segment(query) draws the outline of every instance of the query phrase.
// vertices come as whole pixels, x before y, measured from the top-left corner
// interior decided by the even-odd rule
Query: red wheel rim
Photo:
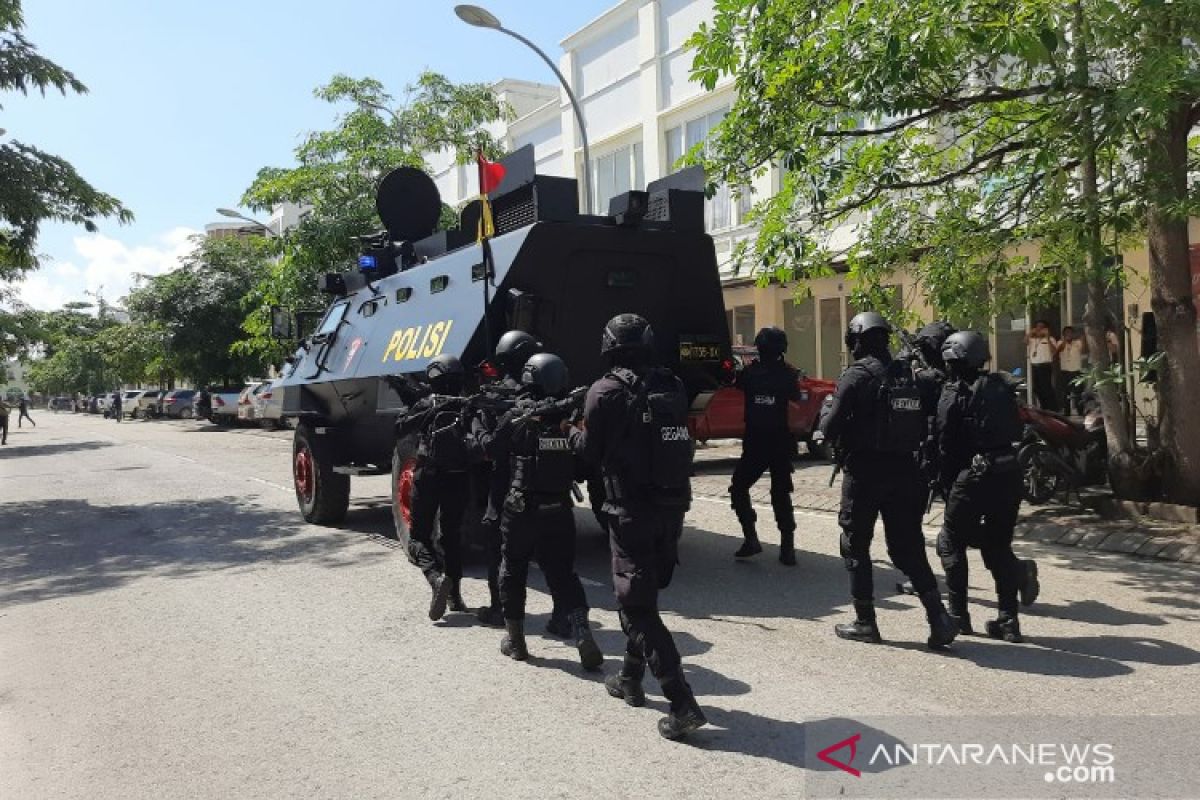
[[[294,463],[294,474],[295,486],[297,494],[304,503],[310,502],[313,496],[314,488],[314,475],[312,455],[308,447],[301,447],[296,453]]]
[[[399,510],[406,526],[411,526],[413,483],[413,474],[415,467],[415,459],[409,458],[403,462],[396,479],[396,494]]]

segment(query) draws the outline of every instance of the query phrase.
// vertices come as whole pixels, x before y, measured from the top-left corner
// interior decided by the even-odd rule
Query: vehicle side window
[[[342,320],[349,305],[349,301],[344,301],[331,306],[325,317],[314,335],[314,338],[326,338],[333,334]]]

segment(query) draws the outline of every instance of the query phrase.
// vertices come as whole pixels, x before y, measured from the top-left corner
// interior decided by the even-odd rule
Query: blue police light
[[[358,258],[358,265],[361,271],[372,271],[377,269],[377,264],[375,256],[371,255],[360,255]]]

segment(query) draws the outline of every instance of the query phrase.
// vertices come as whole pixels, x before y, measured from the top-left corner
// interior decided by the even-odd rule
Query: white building
[[[713,17],[713,0],[619,0],[612,7],[561,41],[560,68],[579,100],[589,139],[595,212],[605,214],[611,197],[671,173],[682,154],[702,143],[733,103],[736,88],[729,78],[707,92],[689,77],[694,54],[684,45],[701,23]],[[706,205],[706,222],[721,263],[727,318],[734,343],[751,343],[758,327],[780,325],[789,333],[789,360],[811,374],[836,379],[847,360],[842,333],[855,310],[847,298],[853,286],[840,274],[806,283],[807,295],[796,303],[795,286],[757,286],[754,275],[734,272],[731,256],[735,243],[754,235],[746,217],[754,201],[777,191],[780,173],[773,167],[742,192],[723,187]],[[495,88],[517,113],[514,119],[493,129],[509,151],[532,142],[540,174],[582,177],[583,151],[573,111],[561,87],[504,79]],[[991,344],[998,368],[1009,369],[1025,364],[1024,327],[1029,314],[1050,320],[1052,327],[1081,323],[1085,286],[1064,284],[1060,305],[1050,309],[1017,308],[992,320]],[[1111,300],[1116,311],[1134,331],[1127,349],[1137,353],[1141,335],[1133,321],[1140,309],[1149,310],[1144,248],[1124,254],[1132,284]],[[455,166],[449,154],[430,159],[444,201],[456,206],[477,193],[475,166]],[[910,276],[898,272],[894,288],[895,302],[931,319],[923,291]],[[1037,259],[1036,247],[1028,247],[1030,258]]]

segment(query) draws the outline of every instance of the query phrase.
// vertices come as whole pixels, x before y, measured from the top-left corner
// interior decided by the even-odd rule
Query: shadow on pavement
[[[100,507],[78,499],[0,504],[3,534],[0,540],[0,604],[27,603],[105,591],[147,576],[178,578],[261,563],[307,562],[333,568],[393,556],[385,550],[345,552],[360,538],[306,528],[295,513],[259,509],[234,496],[217,499]]]
[[[98,441],[79,441],[75,442],[52,443],[37,445],[10,445],[0,446],[0,459],[13,458],[26,458],[40,456],[52,456],[61,454],[91,450],[95,450],[112,446],[112,442]]]

